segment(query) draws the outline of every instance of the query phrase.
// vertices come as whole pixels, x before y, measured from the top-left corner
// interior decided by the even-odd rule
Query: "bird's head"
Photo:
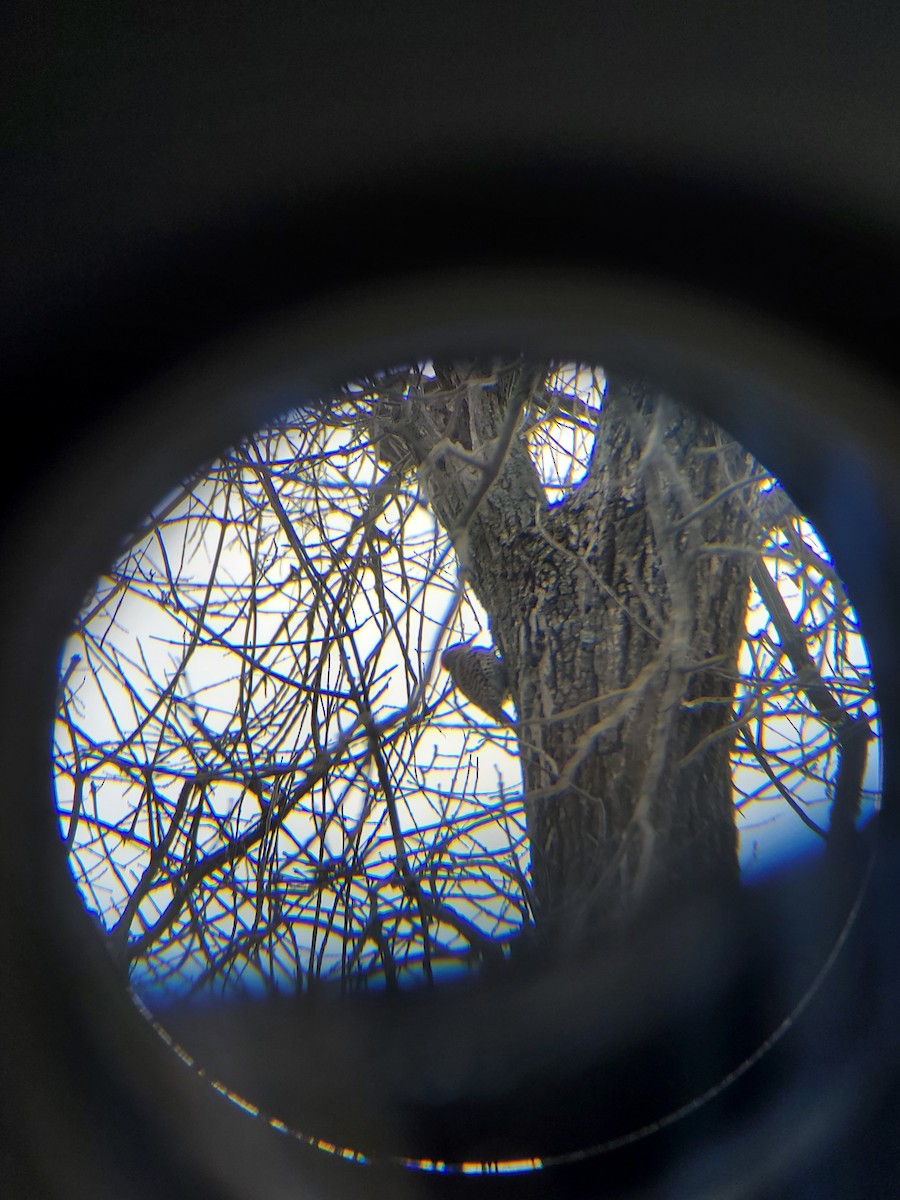
[[[474,641],[477,635],[474,635],[465,641],[451,645],[444,650],[441,656],[441,665],[446,670],[451,669],[453,663],[461,651],[469,649]]]

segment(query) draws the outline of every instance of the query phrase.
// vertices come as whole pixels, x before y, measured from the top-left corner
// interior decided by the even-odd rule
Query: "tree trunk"
[[[551,508],[521,429],[523,415],[553,404],[546,368],[493,369],[473,364],[437,370],[434,386],[379,412],[380,430],[406,446],[437,516],[455,544],[461,570],[489,615],[494,640],[507,665],[516,712],[532,868],[534,925],[554,940],[588,934],[600,924],[623,919],[649,900],[689,886],[738,880],[738,864],[730,766],[732,702],[746,609],[754,538],[751,484],[752,460],[716,426],[632,381],[609,380],[586,478]]]

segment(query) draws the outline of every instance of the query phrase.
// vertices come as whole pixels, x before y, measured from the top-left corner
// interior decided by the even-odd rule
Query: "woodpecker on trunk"
[[[504,700],[509,694],[509,683],[507,670],[502,660],[493,649],[474,647],[468,641],[448,647],[442,654],[441,664],[448,672],[456,688],[469,700],[493,719],[504,724],[511,724],[511,719],[502,706]]]

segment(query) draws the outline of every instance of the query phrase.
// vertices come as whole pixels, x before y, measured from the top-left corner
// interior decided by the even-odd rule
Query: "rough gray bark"
[[[434,382],[378,406],[374,427],[385,457],[400,469],[415,465],[436,514],[454,542],[463,574],[490,616],[492,634],[507,666],[516,711],[532,862],[535,924],[559,938],[626,915],[651,897],[699,883],[737,880],[738,865],[730,770],[732,700],[752,562],[752,460],[714,424],[632,381],[610,379],[587,476],[560,504],[549,506],[522,432],[524,420],[555,402],[547,387],[549,368],[474,364],[437,368]]]

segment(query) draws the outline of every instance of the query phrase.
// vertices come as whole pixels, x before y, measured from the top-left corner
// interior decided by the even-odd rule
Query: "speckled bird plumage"
[[[472,646],[468,641],[450,647],[442,653],[441,664],[448,672],[456,688],[469,700],[484,712],[498,722],[509,723],[510,719],[503,709],[503,701],[509,694],[509,683],[507,670],[502,660],[493,649]]]

